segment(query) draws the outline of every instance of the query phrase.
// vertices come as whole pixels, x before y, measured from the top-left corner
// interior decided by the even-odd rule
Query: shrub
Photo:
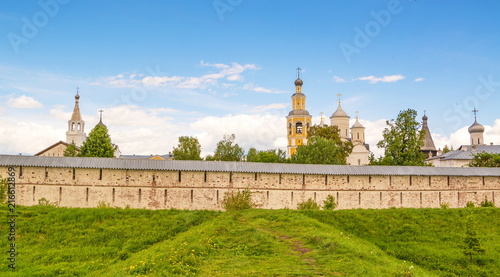
[[[320,205],[318,205],[315,201],[310,198],[308,200],[304,202],[298,203],[297,208],[299,210],[318,210],[320,209]]]
[[[4,203],[5,202],[7,198],[7,194],[8,184],[7,179],[3,178],[2,179],[0,175],[0,203]]]
[[[111,207],[110,204],[105,202],[105,201],[102,200],[98,202],[97,208],[109,208]]]
[[[442,202],[444,203],[440,203],[442,204],[440,205],[442,209],[448,209],[449,208],[449,204],[446,202]]]
[[[475,206],[475,205],[472,201],[468,201],[466,204],[466,207],[469,208],[474,208]]]
[[[236,192],[226,192],[224,197],[221,203],[223,207],[226,211],[237,210],[250,209],[255,207],[255,203],[253,203],[251,193],[249,189],[244,189],[246,190],[239,191],[235,193]]]
[[[58,206],[57,202],[51,202],[45,198],[43,197],[39,199],[38,200],[38,206],[49,206],[56,207]]]
[[[486,196],[485,199],[481,202],[480,206],[481,204],[481,207],[495,207],[493,202],[488,200]]]
[[[337,204],[336,204],[334,196],[330,195],[329,194],[323,202],[324,206],[323,207],[324,210],[333,210],[335,209]]]

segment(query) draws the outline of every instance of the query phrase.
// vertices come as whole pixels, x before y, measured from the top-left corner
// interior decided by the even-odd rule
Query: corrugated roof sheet
[[[457,150],[452,151],[427,159],[430,160],[438,159],[445,160],[472,160],[474,155],[484,152],[492,154],[496,154],[500,153],[500,145],[463,145]]]
[[[208,161],[155,160],[143,159],[96,158],[49,157],[40,156],[0,155],[0,166],[23,166],[46,167],[81,168],[123,169],[146,170],[166,170],[230,172],[269,173],[312,174],[343,175],[411,175],[434,176],[500,176],[500,168],[467,168],[445,167],[423,167],[401,166],[363,166],[329,165],[293,164],[275,163],[226,162]]]

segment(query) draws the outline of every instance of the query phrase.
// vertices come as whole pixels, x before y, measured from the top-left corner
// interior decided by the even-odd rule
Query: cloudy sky
[[[129,1],[27,0],[23,1],[0,1],[0,154],[33,154],[64,138],[78,86],[87,135],[98,120],[99,110],[104,109],[103,120],[109,129],[112,141],[119,145],[123,154],[164,154],[171,151],[180,135],[196,136],[202,144],[203,155],[211,153],[224,134],[236,134],[237,142],[246,149],[254,147],[260,150],[286,147],[285,117],[290,109],[297,66],[302,68],[303,91],[307,97],[307,109],[314,116],[313,123],[319,123],[321,113],[328,117],[336,110],[337,94],[341,93],[344,110],[354,119],[356,110],[366,130],[367,141],[377,156],[383,152],[374,145],[380,140],[386,120],[396,118],[399,111],[411,108],[418,111],[418,121],[426,110],[435,145],[441,148],[446,144],[456,147],[468,143],[467,127],[475,121],[472,111],[476,106],[478,121],[486,127],[485,142],[500,144],[500,34],[499,1],[432,1],[428,0],[374,1],[222,0],[190,1]]]

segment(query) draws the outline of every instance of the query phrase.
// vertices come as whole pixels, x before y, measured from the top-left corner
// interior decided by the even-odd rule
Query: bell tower
[[[78,93],[78,87],[77,92],[75,96],[75,103],[73,113],[71,118],[68,122],[68,130],[66,133],[66,143],[70,143],[74,142],[77,147],[81,147],[86,138],[86,135],[84,131],[84,127],[85,123],[82,119],[79,107],[79,99],[80,97]]]
[[[312,117],[306,109],[306,96],[302,92],[302,88],[303,82],[300,78],[301,69],[300,66],[297,70],[297,78],[294,83],[295,87],[295,93],[291,96],[292,100],[292,109],[287,117],[287,136],[288,140],[287,155],[289,157],[296,153],[296,150],[298,146],[307,144],[307,135],[309,128],[311,124]]]

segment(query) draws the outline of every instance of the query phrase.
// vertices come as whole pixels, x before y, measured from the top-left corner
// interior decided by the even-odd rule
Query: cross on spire
[[[358,119],[359,115],[359,111],[355,111],[356,115],[356,119]]]
[[[79,92],[79,87],[75,88],[77,89],[77,95]]]
[[[100,114],[100,121],[102,124],[102,116],[103,110],[101,110],[103,109],[99,110]]]
[[[340,104],[342,94],[340,92],[338,95],[337,93],[338,99],[338,103]]]
[[[297,69],[298,79],[300,79],[300,74],[302,69],[299,67]]]
[[[474,110],[472,112],[474,113],[474,117],[476,121],[477,112],[479,112],[474,106]]]

